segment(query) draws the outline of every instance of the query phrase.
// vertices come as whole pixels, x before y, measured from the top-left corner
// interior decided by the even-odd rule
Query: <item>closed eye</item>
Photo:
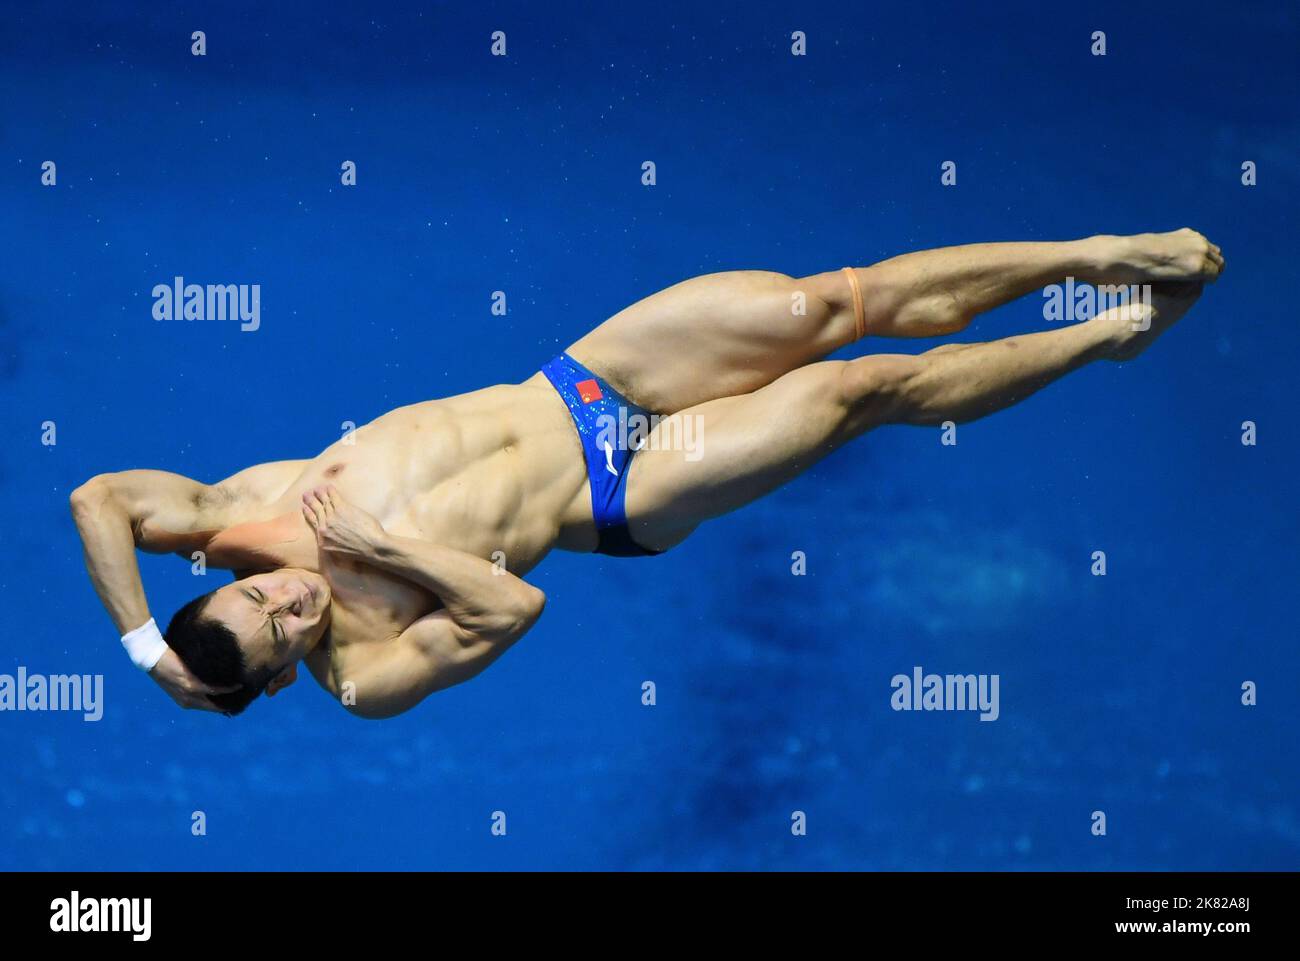
[[[287,642],[287,638],[282,627],[275,618],[271,616],[271,631],[273,644],[278,652]],[[245,589],[242,591],[254,604],[263,604],[266,600],[265,595],[258,589],[254,587]]]

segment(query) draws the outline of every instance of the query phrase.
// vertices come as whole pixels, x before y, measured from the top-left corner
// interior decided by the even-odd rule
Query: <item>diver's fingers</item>
[[[318,489],[313,488],[303,494],[303,502],[316,516],[318,522],[324,518],[324,505],[319,493]]]
[[[307,506],[303,506],[303,512],[304,518],[313,532],[319,546],[321,543],[321,531],[315,514]]]
[[[321,526],[325,519],[323,509],[312,491],[303,494],[303,505],[304,515],[309,525],[315,532],[319,541],[321,534]]]
[[[318,517],[323,520],[332,516],[333,510],[329,500],[327,489],[323,486],[319,486],[312,489],[307,496],[311,498],[310,502],[318,512]]]

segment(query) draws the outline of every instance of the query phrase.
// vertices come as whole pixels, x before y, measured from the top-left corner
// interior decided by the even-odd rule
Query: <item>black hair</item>
[[[241,686],[239,690],[228,693],[210,695],[208,700],[229,718],[238,715],[261,694],[276,672],[271,670],[250,671],[235,633],[219,621],[202,615],[216,591],[194,598],[179,609],[172,618],[164,635],[167,644],[198,679],[215,687]]]

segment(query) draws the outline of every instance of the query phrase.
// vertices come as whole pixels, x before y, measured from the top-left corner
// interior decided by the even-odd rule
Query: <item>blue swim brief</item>
[[[650,416],[648,411],[630,402],[604,380],[564,352],[541,368],[544,374],[568,406],[582,445],[590,484],[593,516],[598,535],[596,552],[616,556],[647,556],[663,553],[642,547],[633,540],[629,532],[625,506],[626,478],[635,450],[618,441],[620,435],[616,425],[625,424],[634,415]]]

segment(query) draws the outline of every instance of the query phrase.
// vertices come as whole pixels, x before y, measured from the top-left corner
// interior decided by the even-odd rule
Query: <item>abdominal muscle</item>
[[[391,640],[422,616],[442,606],[438,598],[414,583],[362,563],[321,556],[301,510],[301,494],[321,484],[332,484],[344,498],[376,517],[391,535],[429,540],[500,564],[519,577],[531,570],[553,547],[590,551],[596,542],[582,450],[564,402],[540,374],[521,385],[498,386],[455,397],[399,408],[356,430],[315,457],[277,499],[257,510],[255,516],[216,535],[209,544],[209,563],[238,568],[298,567],[321,572],[331,584],[331,658],[348,646]],[[322,682],[323,651],[308,662]]]

